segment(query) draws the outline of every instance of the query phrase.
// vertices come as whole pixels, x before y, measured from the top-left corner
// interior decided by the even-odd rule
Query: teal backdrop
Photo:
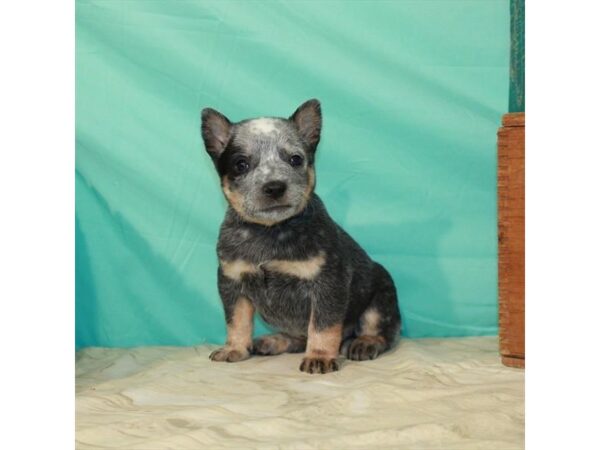
[[[405,337],[481,335],[497,333],[496,134],[502,114],[508,110],[510,28],[508,0],[502,1],[145,1],[76,1],[76,346],[188,345],[223,342],[226,330],[216,284],[217,261],[215,251],[218,229],[226,207],[217,176],[203,148],[199,129],[200,109],[210,105],[234,120],[263,115],[289,116],[302,101],[314,97],[321,99],[325,123],[317,158],[317,189],[332,216],[393,274],[399,294]],[[267,330],[258,322],[258,333]]]

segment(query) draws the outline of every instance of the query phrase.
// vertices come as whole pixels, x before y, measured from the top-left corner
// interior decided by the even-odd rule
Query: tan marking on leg
[[[322,330],[317,330],[314,324],[314,319],[312,313],[308,329],[308,334],[307,347],[305,355],[300,366],[300,371],[312,374],[317,373],[323,374],[339,370],[338,356],[342,335],[342,324],[335,325]]]
[[[362,315],[360,321],[361,328],[359,334],[362,336],[377,336],[379,333],[379,323],[381,317],[379,311],[373,308],[368,308]]]
[[[265,269],[293,276],[302,279],[310,280],[315,278],[319,273],[326,260],[325,253],[321,251],[317,256],[304,260],[273,260],[265,264]]]
[[[309,324],[306,357],[316,357],[335,358],[338,356],[342,335],[342,324],[335,325],[322,330],[318,330],[315,328],[313,319],[311,314],[311,320]]]
[[[211,353],[210,359],[214,361],[220,361],[235,362],[247,359],[250,355],[249,349],[251,348],[252,341],[254,305],[245,297],[239,297],[234,307],[233,313],[230,321],[227,325],[227,341],[224,347],[222,347]]]
[[[252,339],[254,307],[247,297],[240,297],[236,303],[231,321],[227,326],[227,345],[236,348],[240,348],[247,349],[251,347]]]
[[[240,282],[243,274],[255,274],[259,272],[258,266],[243,260],[239,259],[238,260],[230,261],[221,260],[220,263],[223,273],[226,277]]]

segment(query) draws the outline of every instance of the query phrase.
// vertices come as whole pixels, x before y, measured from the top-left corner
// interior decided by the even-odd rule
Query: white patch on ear
[[[275,120],[268,118],[258,118],[250,121],[249,125],[249,129],[251,133],[258,134],[268,134],[272,133],[276,131]]]

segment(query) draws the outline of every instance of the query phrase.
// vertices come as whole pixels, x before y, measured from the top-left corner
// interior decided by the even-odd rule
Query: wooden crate
[[[502,125],[498,132],[498,271],[499,293],[499,333],[502,362],[506,365],[514,367],[525,367],[525,361],[525,113],[510,113],[503,116]]]

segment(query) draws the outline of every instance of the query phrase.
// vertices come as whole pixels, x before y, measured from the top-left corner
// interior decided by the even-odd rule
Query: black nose
[[[278,181],[272,181],[263,185],[262,189],[265,195],[274,199],[278,199],[285,193],[287,186],[284,182]]]

